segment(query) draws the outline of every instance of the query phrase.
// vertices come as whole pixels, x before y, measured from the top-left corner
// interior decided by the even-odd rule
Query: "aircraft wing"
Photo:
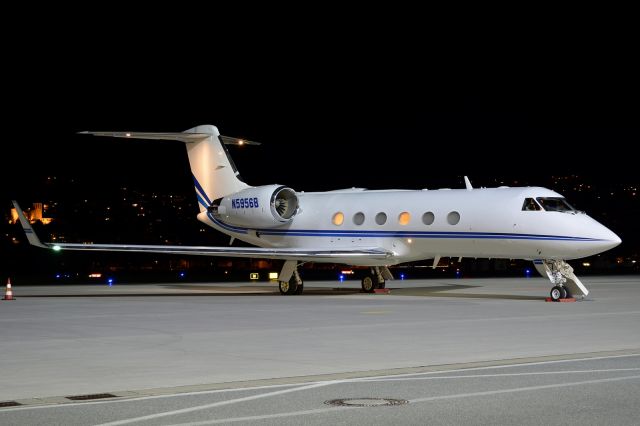
[[[249,247],[222,247],[200,246],[148,245],[110,244],[53,243],[44,243],[40,241],[17,202],[13,200],[13,204],[17,211],[21,224],[30,244],[38,247],[51,249],[55,251],[68,250],[101,251],[135,252],[198,255],[249,258],[257,258],[287,260],[340,262],[340,259],[363,259],[382,260],[392,258],[394,253],[386,249],[374,247],[368,248],[341,249],[313,248],[271,248]]]

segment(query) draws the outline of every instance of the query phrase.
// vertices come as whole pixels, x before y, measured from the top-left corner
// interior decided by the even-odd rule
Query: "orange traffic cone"
[[[10,279],[10,277],[7,282],[6,287],[5,295],[2,300],[15,300],[13,297],[12,287]]]

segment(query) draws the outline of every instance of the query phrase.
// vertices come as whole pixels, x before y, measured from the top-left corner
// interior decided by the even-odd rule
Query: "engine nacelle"
[[[227,224],[252,228],[273,228],[290,222],[298,211],[298,197],[293,189],[279,185],[268,185],[249,188],[215,201],[211,211],[217,219]]]

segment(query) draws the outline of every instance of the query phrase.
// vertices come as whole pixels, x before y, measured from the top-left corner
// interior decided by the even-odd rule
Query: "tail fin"
[[[186,144],[187,151],[195,187],[199,202],[201,211],[206,211],[205,205],[209,206],[214,200],[250,187],[238,178],[239,173],[224,144],[221,140],[217,127],[210,125],[201,125],[183,132],[184,133],[206,134],[206,137]]]
[[[119,132],[99,132],[87,131],[79,133],[100,136],[116,137],[136,139],[176,140],[185,142],[201,213],[207,208],[214,200],[250,187],[238,178],[239,173],[224,144],[258,144],[250,141],[239,140],[220,135],[217,127],[210,125],[201,125],[180,133]]]

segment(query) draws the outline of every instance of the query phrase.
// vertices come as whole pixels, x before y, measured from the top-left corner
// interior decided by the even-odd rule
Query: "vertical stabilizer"
[[[214,200],[250,187],[238,178],[238,172],[225,146],[221,141],[217,127],[210,125],[201,125],[188,130],[182,133],[190,134],[209,135],[201,139],[191,140],[186,142],[187,151],[194,183],[200,206],[200,211],[205,211],[207,206]]]

